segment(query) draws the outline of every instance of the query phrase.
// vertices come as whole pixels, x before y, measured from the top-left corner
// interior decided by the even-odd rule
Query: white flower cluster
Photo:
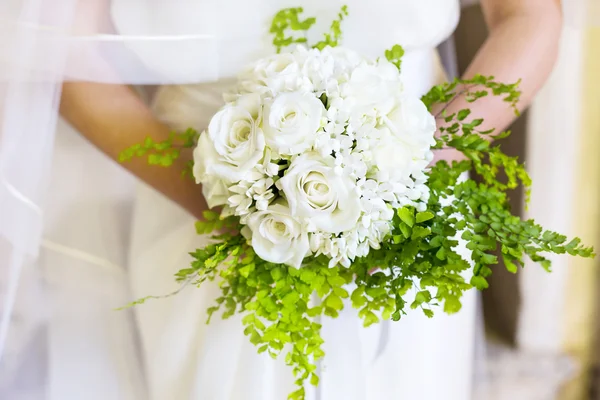
[[[330,265],[349,265],[354,258],[368,254],[370,248],[378,249],[390,232],[394,209],[407,205],[423,209],[429,197],[425,171],[432,158],[431,147],[434,143],[435,120],[420,100],[405,93],[398,69],[386,60],[369,60],[343,48],[308,49],[299,46],[292,51],[260,60],[242,73],[235,92],[225,96],[227,103],[212,119],[206,132],[202,133],[194,153],[194,176],[203,186],[203,192],[210,207],[222,206],[224,216],[239,216],[244,227],[243,234],[249,239],[256,253],[266,261],[300,267],[305,256],[324,254],[331,259]]]

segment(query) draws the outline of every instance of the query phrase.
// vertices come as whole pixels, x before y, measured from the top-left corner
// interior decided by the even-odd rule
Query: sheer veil
[[[218,78],[220,71],[217,54],[216,26],[211,9],[219,0],[180,0],[185,6],[172,7],[173,0],[152,0],[152,7],[162,7],[161,17],[178,20],[176,31],[164,31],[160,22],[137,17],[149,0],[1,0],[0,5],[0,311],[0,382],[11,373],[33,327],[44,320],[44,302],[38,275],[30,263],[38,256],[44,219],[45,201],[62,83],[69,80],[111,83],[140,84],[166,84],[208,81]],[[600,24],[600,8],[583,0],[564,0],[566,20],[574,24]],[[119,18],[111,17],[111,8],[120,7]],[[178,65],[176,70],[167,67]]]
[[[191,1],[173,8],[170,1],[153,1],[153,7],[163,7],[164,17],[178,20],[177,32],[161,30],[161,22],[137,17],[146,0],[3,0],[0,4],[0,398],[4,386],[18,374],[20,382],[31,382],[37,372],[17,370],[32,336],[47,317],[42,279],[33,264],[40,250],[49,176],[62,85],[63,81],[85,81],[112,84],[167,84],[209,81],[218,78],[214,24],[191,23],[200,20],[210,20],[210,8],[214,1]],[[119,8],[120,20],[111,17],[111,9]],[[167,68],[173,65],[183,66],[174,70]]]
[[[35,59],[41,57],[43,42],[51,41],[56,35],[50,31],[43,34],[34,27],[42,24],[59,28],[69,26],[72,20],[75,3],[65,2],[51,13],[39,2],[21,2],[10,1],[0,4],[0,17],[9,19],[2,22],[0,30],[0,238],[0,297],[2,312],[0,323],[0,353],[2,360],[0,375],[5,379],[10,379],[14,373],[14,368],[36,325],[42,318],[43,312],[37,290],[39,282],[35,272],[26,268],[37,255],[40,244],[43,220],[43,203],[48,169],[51,157],[54,131],[57,120],[58,99],[60,95],[61,71],[64,67],[67,52],[66,41],[56,41],[48,53],[49,57],[44,62],[45,71],[38,69]]]

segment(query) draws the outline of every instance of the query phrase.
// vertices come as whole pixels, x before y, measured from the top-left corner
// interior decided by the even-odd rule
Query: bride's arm
[[[148,135],[157,141],[167,139],[169,132],[168,127],[156,119],[149,109],[132,89],[124,85],[115,85],[75,82],[64,84],[61,100],[61,115],[76,129],[92,143],[111,158],[118,161],[119,153],[131,145],[143,142]],[[196,217],[200,218],[203,210],[208,209],[200,187],[188,178],[182,178],[181,172],[192,157],[191,152],[183,152],[172,168],[149,167],[144,159],[135,159],[122,165],[135,175],[180,205]]]
[[[129,86],[81,82],[68,82],[63,85],[60,111],[62,116],[77,130],[92,143],[111,158],[117,160],[121,151],[134,144],[143,142],[146,137],[151,136],[156,142],[168,138],[169,128],[154,117],[149,109],[134,91]],[[188,178],[182,179],[181,172],[192,157],[190,153],[182,151],[180,159],[176,161],[173,168],[162,168],[148,165],[144,159],[135,159],[122,165],[135,175],[180,205],[196,217],[200,218],[203,210],[208,209],[200,187]],[[84,34],[95,34],[101,32],[114,32],[110,15],[110,0],[96,0],[85,2],[80,2],[74,24],[73,30]],[[101,70],[109,77],[112,71],[103,58],[91,52],[80,57],[87,57],[87,64]]]
[[[550,74],[557,56],[559,39],[562,25],[562,17],[560,0],[481,0],[486,21],[490,32],[489,36],[466,71],[465,78],[469,78],[477,74],[495,77],[495,80],[504,83],[513,83],[521,79],[520,89],[522,93],[521,100],[518,106],[521,110],[527,107]],[[509,126],[515,118],[513,110],[497,96],[481,99],[474,103],[468,103],[463,97],[455,100],[447,107],[450,114],[465,108],[471,109],[472,114],[485,120],[482,130],[494,128],[500,131]],[[450,152],[440,151],[436,158],[452,159],[458,157]]]

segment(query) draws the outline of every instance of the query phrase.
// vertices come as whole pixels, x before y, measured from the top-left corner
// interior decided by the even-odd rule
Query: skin
[[[464,74],[464,78],[471,78],[475,75],[494,76],[496,81],[506,83],[513,83],[521,79],[520,89],[522,93],[518,107],[521,111],[528,106],[551,72],[558,53],[558,46],[562,23],[561,0],[481,0],[484,16],[490,32],[489,36]],[[465,108],[471,109],[473,115],[484,119],[484,123],[481,127],[482,131],[495,128],[498,133],[507,128],[515,119],[514,111],[498,97],[491,96],[470,104],[462,97],[457,98],[448,107],[440,106],[434,113],[445,107],[449,115]],[[462,154],[454,149],[438,151],[433,162],[443,159],[450,161],[462,159]]]
[[[490,35],[465,73],[466,79],[476,74],[493,75],[497,81],[509,83],[522,79],[520,109],[526,108],[549,75],[556,59],[562,22],[560,0],[481,0]],[[117,161],[120,151],[133,144],[140,143],[149,135],[159,142],[168,136],[169,128],[156,119],[144,103],[131,88],[124,85],[112,85],[81,82],[64,83],[61,101],[61,114],[72,126],[108,156]],[[122,165],[133,174],[168,197],[198,218],[202,218],[202,212],[208,208],[198,185],[189,179],[182,179],[180,173],[188,160],[192,159],[191,153],[182,152],[181,158],[175,162],[174,168],[160,168],[148,166],[142,158]],[[469,107],[475,115],[485,119],[484,129],[504,129],[514,121],[516,115],[501,99],[489,97],[470,104],[461,95],[446,107],[449,114]],[[460,153],[450,149],[437,151],[436,159],[457,160],[461,157]],[[93,29],[93,24],[82,24],[87,29]],[[89,9],[91,15],[96,10]]]

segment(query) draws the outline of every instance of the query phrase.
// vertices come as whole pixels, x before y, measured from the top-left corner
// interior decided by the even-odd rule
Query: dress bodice
[[[182,81],[181,75],[186,74],[195,78],[185,80],[192,82],[214,81],[235,75],[239,69],[250,62],[273,52],[272,38],[269,33],[269,25],[276,12],[287,7],[303,7],[305,16],[315,16],[318,22],[311,30],[309,39],[317,39],[328,30],[332,20],[336,18],[341,6],[346,4],[350,14],[343,23],[343,46],[373,57],[381,56],[386,49],[398,43],[407,49],[406,64],[407,72],[422,75],[424,71],[418,57],[434,48],[452,33],[458,21],[460,7],[459,0],[293,0],[179,0],[170,2],[141,0],[112,0],[112,20],[119,34],[131,36],[144,36],[189,37],[190,40],[175,40],[162,46],[156,46],[145,41],[131,41],[128,45],[148,67],[164,76],[166,83],[170,80]]]

